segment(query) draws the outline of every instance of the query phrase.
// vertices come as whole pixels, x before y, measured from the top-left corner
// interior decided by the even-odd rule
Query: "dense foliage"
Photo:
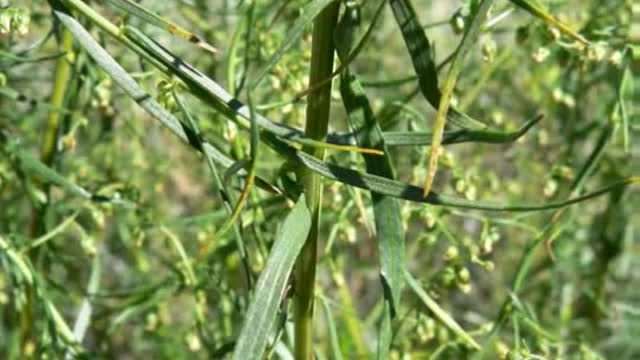
[[[313,355],[316,359],[365,358],[418,359],[636,359],[640,357],[640,244],[640,192],[640,144],[640,7],[631,0],[430,0],[290,0],[200,0],[180,1],[0,0],[0,357],[12,358],[292,358],[305,352],[299,332],[305,290],[312,301]],[[421,196],[425,179],[433,180],[428,197]],[[328,116],[328,138],[323,134],[322,117]]]

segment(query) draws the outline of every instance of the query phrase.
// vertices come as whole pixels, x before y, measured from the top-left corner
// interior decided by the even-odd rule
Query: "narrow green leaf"
[[[260,82],[269,71],[296,42],[304,33],[305,29],[311,24],[317,15],[334,0],[311,0],[301,10],[302,14],[296,21],[288,32],[288,35],[276,51],[271,57],[268,62],[256,75],[253,79],[249,87],[253,87]]]
[[[589,44],[589,42],[583,37],[575,32],[566,25],[558,20],[553,16],[544,10],[541,6],[530,0],[510,0],[512,3],[528,12],[534,16],[544,21],[548,24],[557,28],[563,33],[568,36],[584,44]]]
[[[256,168],[259,152],[259,131],[258,126],[255,120],[255,107],[253,104],[253,97],[252,93],[253,87],[246,87],[247,101],[249,106],[250,122],[250,153],[248,161],[248,171],[243,189],[237,201],[229,218],[217,233],[215,237],[219,237],[230,229],[231,227],[236,226],[236,221],[244,207],[245,203],[254,184],[256,176]],[[254,25],[254,18],[255,4],[253,1],[249,6],[246,17],[247,19],[247,31],[246,40],[247,44],[251,44],[252,32],[252,28]],[[245,67],[249,68],[248,63]]]
[[[411,57],[415,71],[418,76],[419,86],[422,93],[427,100],[434,108],[438,109],[442,95],[439,88],[438,82],[436,65],[432,57],[431,45],[418,19],[413,6],[409,0],[390,0],[390,4],[392,8],[396,21],[402,33],[407,48]],[[452,107],[447,113],[448,118],[455,124],[464,128],[483,128],[487,126],[479,121],[474,119]]]
[[[331,309],[327,300],[324,296],[320,296],[320,300],[324,310],[326,325],[328,330],[330,342],[330,346],[332,354],[332,359],[338,360],[342,360],[342,354],[340,348],[337,329],[336,328],[334,318]]]
[[[263,133],[264,137],[275,150],[295,161],[328,178],[375,192],[412,201],[457,207],[497,211],[537,211],[562,207],[584,201],[603,194],[615,188],[637,182],[639,178],[632,178],[615,183],[585,195],[562,201],[538,205],[508,205],[473,201],[432,193],[423,199],[421,189],[407,184],[329,164],[300,152],[268,133]],[[134,99],[146,110],[186,142],[191,143],[186,128],[172,115],[165,110],[146,93],[139,86],[88,33],[75,19],[59,11],[54,11],[62,23],[70,29],[76,39],[96,62],[104,70]],[[190,73],[193,77],[191,83],[200,86],[212,86],[209,90],[226,98],[239,114],[244,109],[244,116],[249,116],[247,107],[236,100],[217,84],[165,50],[154,55],[163,54],[163,61],[175,62],[183,75]],[[228,168],[235,162],[205,142],[202,149],[218,163]],[[297,136],[297,130],[281,125],[275,124],[256,113],[256,121],[260,124],[267,123],[278,132],[292,136]],[[247,174],[241,170],[241,174]]]
[[[223,182],[214,163],[214,159],[205,152],[208,168],[214,180],[215,188],[220,194],[223,200],[225,209],[228,216],[233,212],[231,203],[234,201],[234,197],[226,185],[227,181]],[[198,148],[204,148],[204,144],[200,135],[200,131],[195,120],[180,97],[175,89],[173,89],[172,94],[178,108],[181,111],[196,135],[195,137],[198,142]],[[247,256],[243,241],[237,224],[234,224],[233,229],[233,233],[239,253],[245,267],[246,273],[250,274]],[[201,246],[200,254],[207,254],[212,243],[213,242],[206,242]]]
[[[234,351],[233,359],[242,360],[261,359],[275,323],[280,302],[293,266],[297,257],[305,242],[311,225],[311,217],[306,204],[304,196],[300,196],[296,204],[284,221],[276,235],[276,239],[264,269],[258,280],[252,302],[249,307],[243,326]]]
[[[475,10],[470,16],[471,20],[469,26],[465,27],[465,32],[462,40],[455,54],[443,85],[441,96],[435,121],[433,127],[433,134],[428,163],[428,170],[423,192],[423,196],[427,196],[431,189],[437,170],[439,155],[441,152],[440,147],[446,122],[446,118],[450,107],[450,103],[457,79],[462,69],[463,62],[466,55],[476,40],[479,34],[480,26],[485,20],[488,12],[494,0],[482,0]]]
[[[209,52],[216,54],[220,52],[218,49],[207,43],[200,38],[189,31],[151,11],[139,4],[130,0],[106,0],[125,12],[134,16],[149,24],[162,29],[187,41],[195,44],[199,47]]]
[[[630,67],[631,65],[630,54],[625,53],[619,80],[619,85],[617,91],[617,107],[619,111],[622,122],[622,129],[623,147],[626,153],[629,154],[629,137],[630,117],[629,111],[633,104],[633,78]]]
[[[327,163],[305,153],[297,150],[270,134],[266,133],[263,138],[272,148],[289,159],[296,162],[329,179],[367,190],[394,197],[416,202],[453,207],[492,211],[531,212],[560,208],[585,201],[605,194],[617,188],[626,186],[640,182],[640,176],[631,177],[608,185],[592,192],[565,200],[539,204],[511,205],[480,201],[474,201],[451,196],[438,194],[432,191],[427,197],[423,197],[421,188],[405,183]]]
[[[395,315],[395,309],[399,302],[402,283],[402,271],[404,270],[405,242],[400,205],[397,199],[374,192],[372,196],[376,234],[380,256],[381,268],[381,278],[385,292],[385,296],[389,296],[391,316]],[[379,156],[363,154],[365,160],[367,171],[371,174],[391,179],[395,177],[392,163],[383,139],[381,129],[375,118],[365,92],[356,77],[347,69],[341,74],[340,90],[344,106],[347,111],[349,124],[356,137],[357,144],[362,147],[377,149],[386,155]],[[340,43],[340,39],[348,42],[355,37],[347,32],[357,31],[357,24],[353,24],[358,20],[357,9],[347,9],[339,26],[340,31],[335,38],[339,41],[336,47],[341,61],[350,54],[351,43]]]
[[[527,121],[517,130],[504,132],[489,130],[475,130],[465,129],[453,131],[445,131],[443,134],[442,145],[448,145],[469,142],[499,144],[514,142],[523,136],[535,125],[544,118],[542,114],[537,116]],[[429,132],[397,131],[387,131],[381,133],[386,147],[396,146],[431,145],[433,133]],[[336,134],[330,136],[330,140],[337,143],[343,143],[348,144],[358,131],[347,134]]]
[[[32,268],[28,258],[24,258],[22,254],[11,246],[11,244],[0,235],[0,253],[4,253],[9,261],[11,261],[15,265],[16,269],[16,273],[21,276],[16,276],[19,280],[24,282],[25,284],[30,285],[34,284],[34,276],[32,272]],[[19,279],[20,277],[23,279]]]
[[[196,136],[190,128],[184,125],[173,115],[166,110],[154,100],[152,96],[145,92],[138,84],[91,36],[74,18],[60,11],[55,11],[56,15],[60,20],[70,31],[78,42],[94,60],[125,92],[130,97],[135,101],[153,117],[159,121],[182,140],[200,151],[205,153],[219,164],[227,168],[233,165],[234,161],[222,153],[209,143],[197,141]],[[242,175],[247,174],[243,169],[238,172]]]
[[[93,311],[92,301],[91,297],[95,294],[99,292],[100,287],[101,265],[101,256],[98,252],[93,258],[89,282],[87,288],[87,294],[84,298],[81,305],[75,322],[73,326],[73,336],[79,344],[82,344],[84,338],[87,330],[90,324]],[[74,354],[72,351],[68,351],[65,355],[65,360],[69,360],[73,359]]]
[[[543,229],[541,233],[537,236],[528,244],[521,257],[516,268],[511,284],[511,289],[512,293],[517,295],[520,291],[530,271],[533,264],[536,252],[543,243],[558,236],[565,228],[566,224],[557,224],[563,209],[558,209],[549,219],[548,223]],[[603,128],[599,136],[597,143],[575,178],[570,187],[569,197],[574,196],[582,191],[587,180],[595,170],[596,166],[599,162],[607,148],[606,144],[610,141],[617,127],[616,123],[609,122]],[[508,306],[511,302],[511,295],[504,301],[490,335],[495,335],[504,323],[508,313]],[[635,182],[639,182],[640,178],[635,178]]]
[[[249,129],[252,117],[250,107],[242,103],[216,82],[148,37],[136,28],[126,27],[125,32],[127,36],[156,60],[160,62],[170,70],[172,74],[178,77],[187,84],[194,93],[223,114],[229,118],[237,120],[246,120],[242,125]],[[256,124],[263,129],[290,141],[316,148],[332,148],[337,150],[376,153],[374,150],[332,144],[303,137],[303,132],[290,126],[276,123],[258,113],[254,114]]]
[[[402,273],[405,267],[405,240],[400,202],[396,198],[372,192],[373,207],[380,262],[380,277],[383,289],[384,301],[384,310],[378,326],[377,359],[383,360],[388,358],[393,334],[391,322],[399,305],[403,282]],[[391,179],[395,178],[392,162],[383,138],[382,131],[373,113],[365,91],[356,77],[347,67],[341,74],[340,83],[340,90],[343,103],[348,114],[348,123],[354,134],[358,145],[362,147],[378,149],[385,155],[379,156],[363,154],[368,172],[377,175]],[[359,7],[347,5],[336,32],[336,47],[339,58],[343,63],[348,64],[351,50],[359,22]],[[380,10],[384,2],[379,5]]]
[[[54,228],[37,238],[32,240],[27,246],[22,249],[22,251],[33,249],[43,244],[59,235],[70,225],[75,221],[76,217],[81,213],[77,209],[74,213],[65,219],[59,224]]]
[[[440,321],[452,332],[469,346],[477,350],[481,349],[480,345],[455,321],[452,316],[438,305],[422,288],[416,279],[413,278],[411,274],[407,270],[404,275],[409,286],[436,318]]]
[[[80,186],[70,181],[58,172],[49,167],[23,149],[22,149],[21,145],[14,141],[12,141],[7,144],[3,144],[5,141],[4,136],[0,133],[0,145],[4,145],[4,149],[8,155],[13,157],[18,161],[18,165],[28,174],[39,178],[44,181],[60,187],[74,195],[87,199],[97,198],[92,195],[92,193]]]
[[[378,333],[376,357],[377,360],[384,360],[390,358],[389,354],[393,336],[393,333],[391,324],[392,312],[391,305],[387,299],[385,299],[383,305],[383,310],[379,321],[378,328]]]

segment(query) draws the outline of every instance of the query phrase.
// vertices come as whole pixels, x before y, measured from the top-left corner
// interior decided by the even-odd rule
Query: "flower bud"
[[[444,259],[447,261],[451,261],[456,260],[459,256],[459,249],[455,246],[451,245],[446,251],[444,255]]]
[[[22,10],[18,10],[13,17],[12,21],[12,25],[15,30],[19,36],[24,36],[28,34],[29,29],[29,25],[31,21],[30,15],[26,11]]]
[[[450,24],[455,34],[460,34],[464,31],[465,27],[465,22],[464,18],[459,11],[454,14],[450,21]]]

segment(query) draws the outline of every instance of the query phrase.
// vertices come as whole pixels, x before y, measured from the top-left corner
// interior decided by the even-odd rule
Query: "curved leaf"
[[[423,197],[421,188],[405,183],[324,162],[295,149],[270,134],[264,134],[265,141],[276,151],[294,161],[329,179],[382,194],[411,201],[429,204],[453,207],[492,211],[526,212],[547,210],[560,208],[579,203],[605,194],[617,188],[626,186],[640,182],[640,176],[627,178],[601,188],[590,193],[564,200],[538,204],[516,204],[512,205],[481,201],[476,201],[430,192],[427,197]]]
[[[418,76],[419,86],[422,93],[427,100],[434,108],[438,109],[442,95],[438,85],[437,70],[436,65],[433,60],[431,46],[422,26],[419,22],[413,6],[409,0],[390,0],[390,4],[392,8],[396,21],[402,33],[407,48],[411,57],[415,71]],[[487,126],[479,121],[474,119],[452,107],[447,113],[447,117],[455,124],[464,128],[483,128]]]
[[[484,21],[489,10],[494,0],[482,0],[472,13],[470,25],[466,28],[463,38],[456,51],[442,88],[441,98],[439,103],[436,118],[433,127],[433,133],[428,162],[428,169],[422,196],[427,196],[431,189],[436,174],[442,139],[451,100],[457,79],[461,71],[464,58],[479,35],[480,26]]]

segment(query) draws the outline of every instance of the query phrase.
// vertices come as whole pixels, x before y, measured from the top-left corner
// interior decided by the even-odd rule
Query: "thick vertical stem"
[[[309,235],[296,263],[295,277],[294,315],[295,321],[295,358],[299,360],[308,360],[312,358],[313,315],[314,309],[314,292],[318,235],[322,192],[321,178],[306,169],[300,169],[298,176],[304,186],[307,204],[312,215],[312,223]],[[326,7],[314,21],[311,64],[309,82],[310,87],[330,76],[333,68],[334,53],[333,32],[336,25],[339,11],[339,2],[334,2]],[[330,101],[331,83],[317,89],[309,95],[306,116],[305,136],[312,139],[321,141],[326,138],[330,111]],[[324,148],[305,148],[304,151],[320,159],[324,158]]]

